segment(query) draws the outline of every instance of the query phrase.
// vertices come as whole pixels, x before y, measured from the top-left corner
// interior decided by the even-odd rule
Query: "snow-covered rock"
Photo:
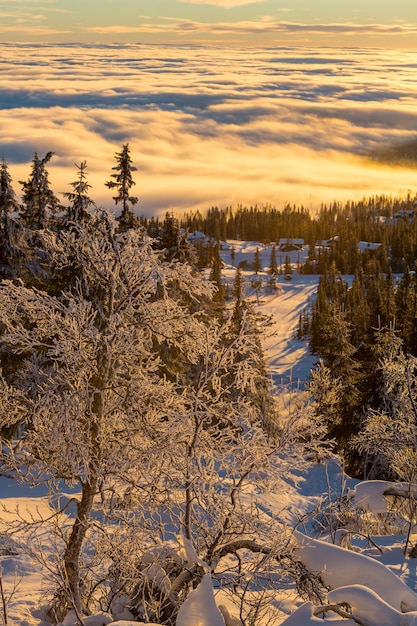
[[[324,583],[334,589],[350,585],[363,585],[371,589],[379,596],[383,598],[392,607],[401,612],[417,611],[417,594],[413,591],[395,574],[383,564],[368,556],[353,552],[332,544],[310,538],[297,531],[293,532],[298,544],[295,553],[305,566],[311,571],[320,573]]]

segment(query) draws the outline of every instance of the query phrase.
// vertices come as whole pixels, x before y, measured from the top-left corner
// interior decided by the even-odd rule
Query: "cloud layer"
[[[204,48],[199,46],[93,45],[28,45],[3,44],[0,79],[0,152],[7,156],[16,191],[20,193],[19,181],[28,178],[33,152],[56,152],[49,169],[55,192],[67,191],[76,174],[74,164],[87,160],[92,195],[97,203],[112,206],[111,193],[105,186],[122,143],[129,142],[137,172],[135,192],[139,197],[138,211],[145,213],[204,209],[213,206],[298,203],[313,209],[322,203],[378,193],[399,193],[417,189],[417,171],[406,167],[392,167],[364,158],[367,153],[411,142],[416,138],[417,57],[415,53],[372,50],[325,50]]]

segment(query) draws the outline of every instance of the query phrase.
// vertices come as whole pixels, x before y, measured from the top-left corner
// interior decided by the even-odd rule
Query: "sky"
[[[417,156],[417,51],[329,48],[253,48],[250,55],[244,47],[192,45],[105,44],[8,44],[2,44],[0,83],[0,155],[6,155],[16,194],[22,193],[21,182],[28,178],[34,151],[42,156],[51,150],[55,153],[47,168],[56,194],[68,191],[77,174],[76,165],[86,160],[91,196],[99,206],[114,208],[111,190],[106,187],[121,146],[128,142],[135,171],[134,195],[140,198],[136,210],[145,215],[208,210],[211,206],[272,205],[281,208],[286,204],[297,204],[314,211],[322,204],[383,194],[400,195],[417,192],[417,161],[403,161],[403,151],[411,146]]]
[[[417,48],[417,18],[414,0],[350,0],[344,3],[327,0],[117,0],[0,0],[1,41],[74,42],[187,43],[222,43],[246,45],[337,46],[365,46]]]
[[[403,195],[415,192],[417,183],[417,16],[413,0],[350,0],[349,4],[325,0],[155,0],[0,0],[0,155],[6,155],[17,195],[21,192],[21,181],[27,179],[33,154],[55,153],[49,165],[51,182],[56,193],[68,191],[77,174],[76,165],[86,160],[92,198],[99,204],[114,209],[111,191],[104,185],[111,175],[115,154],[128,142],[133,162],[137,168],[135,194],[139,199],[137,212],[147,214],[204,210],[214,206],[298,204],[315,211],[321,204],[379,194]],[[411,148],[415,160],[397,159]]]

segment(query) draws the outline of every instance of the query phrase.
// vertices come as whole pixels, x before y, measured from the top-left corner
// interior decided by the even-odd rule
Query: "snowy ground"
[[[309,307],[317,292],[318,276],[298,274],[296,270],[298,262],[303,263],[307,255],[307,249],[285,253],[278,250],[276,255],[278,267],[284,267],[286,254],[288,254],[294,270],[289,281],[282,272],[276,278],[276,287],[272,289],[268,283],[269,277],[268,270],[271,254],[271,245],[265,245],[254,242],[228,241],[223,248],[222,255],[225,266],[223,273],[229,283],[233,283],[237,265],[242,261],[253,262],[257,247],[260,253],[263,271],[257,275],[251,270],[243,271],[246,287],[246,294],[248,298],[258,303],[257,310],[271,319],[271,325],[268,329],[264,346],[269,371],[276,385],[290,385],[294,387],[302,387],[317,358],[310,354],[306,342],[295,339],[300,314]],[[257,291],[251,286],[255,280],[260,280],[263,286]],[[234,248],[235,258],[232,264],[230,251]]]
[[[312,570],[325,572],[325,580],[333,590],[328,598],[332,602],[349,602],[358,621],[369,626],[396,626],[417,625],[416,565],[414,561],[404,557],[401,548],[404,544],[404,535],[374,537],[380,551],[360,538],[354,539],[355,551],[347,551],[337,546],[309,539],[299,532],[296,536],[300,556]],[[0,595],[0,623],[16,626],[45,626],[40,608],[49,583],[42,564],[31,558],[31,549],[37,547],[34,542],[40,542],[46,555],[51,547],[51,535],[34,523],[41,517],[48,517],[51,512],[42,492],[17,485],[6,476],[0,479],[0,545],[2,580],[8,612],[7,623],[4,618]],[[309,352],[307,344],[295,338],[299,315],[311,303],[316,291],[318,277],[293,274],[290,281],[280,274],[277,281],[279,288],[272,291],[267,284],[267,272],[259,274],[263,284],[257,294],[252,284],[255,277],[252,271],[244,270],[247,296],[257,302],[259,311],[271,317],[270,333],[265,343],[268,366],[273,380],[279,388],[301,388],[315,360]],[[346,484],[337,464],[333,462],[327,467],[321,464],[299,478],[297,483],[288,484],[287,492],[279,494],[279,513],[290,524],[296,523],[305,512],[331,491],[336,495],[349,486],[355,496],[355,481],[348,480]],[[185,605],[178,619],[177,626],[221,626],[225,623],[216,608],[210,582],[208,577]],[[323,618],[310,603],[304,604],[292,597],[282,604],[284,612],[267,626],[305,626],[322,623],[350,625],[355,622],[351,619],[343,619],[330,612]],[[252,261],[257,247],[260,249],[264,271],[269,267],[271,247],[255,243],[234,241],[223,245],[224,277],[232,284],[237,264],[243,260]],[[18,523],[23,518],[32,522],[32,529],[26,544],[26,550],[13,550],[13,541],[5,543],[1,532],[6,521],[14,520]],[[385,504],[381,484],[372,483],[357,487],[356,500],[367,501],[370,510],[383,516]],[[101,626],[108,622],[104,619],[88,621],[89,626]],[[294,266],[304,257],[297,251],[291,256]],[[235,257],[232,264],[230,251],[233,246]],[[134,623],[124,621],[124,626]]]

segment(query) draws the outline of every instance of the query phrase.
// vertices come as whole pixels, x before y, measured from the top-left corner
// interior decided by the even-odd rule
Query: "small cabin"
[[[304,245],[304,239],[300,238],[281,238],[278,243],[280,251],[284,252],[288,252],[293,251],[302,250]]]

